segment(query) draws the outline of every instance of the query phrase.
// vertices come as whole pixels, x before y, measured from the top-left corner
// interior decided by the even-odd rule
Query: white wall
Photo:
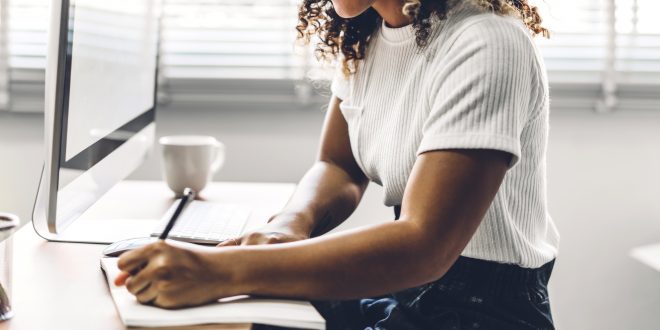
[[[636,246],[660,241],[660,147],[660,112],[648,113],[637,112],[606,115],[580,114],[557,114],[553,116],[549,157],[549,197],[550,209],[562,234],[561,252],[553,284],[553,304],[560,324],[569,329],[657,329],[660,322],[660,275],[628,257],[629,249]]]
[[[562,234],[561,252],[551,283],[551,299],[559,329],[656,329],[660,321],[660,275],[628,257],[629,249],[638,245],[660,241],[660,123],[660,112],[623,112],[606,115],[564,112],[552,114],[549,159],[549,200],[551,212]],[[158,118],[159,135],[193,133],[214,135],[228,145],[228,162],[216,179],[238,181],[296,181],[313,161],[323,114],[321,110],[277,112],[176,112],[160,111]],[[15,212],[25,220],[29,218],[41,164],[42,119],[33,115],[10,115],[0,113],[0,210]],[[372,187],[364,203],[352,220],[354,225],[377,219],[390,219],[390,210],[380,206],[380,190]],[[154,155],[134,174],[134,178],[158,179],[160,175],[158,158]]]

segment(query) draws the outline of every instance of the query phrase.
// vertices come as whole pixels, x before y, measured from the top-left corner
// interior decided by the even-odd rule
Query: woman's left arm
[[[121,277],[117,282],[122,285],[127,278],[127,288],[143,302],[151,302],[164,307],[177,307],[202,303],[237,294],[246,294],[301,298],[313,300],[344,299],[373,296],[389,293],[430,282],[439,278],[452,266],[475,232],[496,194],[510,164],[511,155],[503,151],[462,149],[432,151],[419,155],[405,189],[400,220],[297,242],[271,245],[192,250],[163,243],[126,253],[119,261],[120,269],[134,275]]]

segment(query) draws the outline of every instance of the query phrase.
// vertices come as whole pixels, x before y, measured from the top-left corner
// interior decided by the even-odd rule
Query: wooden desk
[[[13,282],[10,289],[13,308],[16,314],[13,319],[0,324],[0,330],[81,329],[107,330],[124,329],[109,293],[106,281],[100,269],[99,256],[106,245],[96,244],[64,243],[47,242],[36,235],[29,223],[13,235]],[[204,191],[203,196],[212,201],[239,202],[253,204],[257,208],[249,220],[248,227],[255,227],[267,221],[266,214],[274,214],[284,205],[294,189],[294,184],[220,183],[214,183]],[[172,198],[165,185],[159,182],[134,181],[119,184],[116,190],[107,196],[112,199],[119,195],[115,192],[132,191],[131,197],[140,196],[141,206],[139,217],[146,219],[152,216],[156,219],[165,211]],[[114,201],[105,205],[108,214],[113,213],[117,214],[118,204]],[[103,210],[97,209],[91,211],[101,215]]]

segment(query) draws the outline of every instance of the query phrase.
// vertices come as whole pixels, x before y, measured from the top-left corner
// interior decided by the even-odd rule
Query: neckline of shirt
[[[431,35],[435,34],[443,26],[452,24],[447,21],[458,20],[464,16],[475,15],[475,11],[484,12],[482,8],[472,3],[465,1],[459,1],[450,7],[452,7],[446,19],[440,19],[436,16],[430,17],[431,29],[432,30]],[[414,42],[416,40],[415,29],[412,23],[401,27],[389,27],[383,19],[379,31],[380,38],[387,43],[394,44],[406,44]]]
[[[385,20],[382,21],[380,32],[382,39],[390,43],[402,43],[411,42],[415,40],[415,31],[412,24],[410,24],[400,27],[395,28],[387,26]]]

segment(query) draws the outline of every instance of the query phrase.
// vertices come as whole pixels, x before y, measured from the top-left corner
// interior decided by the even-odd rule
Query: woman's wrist
[[[285,211],[271,217],[268,222],[269,225],[278,226],[284,226],[292,232],[309,237],[315,228],[315,224],[314,217],[311,212],[299,211]]]
[[[213,281],[211,289],[215,291],[215,295],[218,299],[228,297],[240,295],[251,294],[254,290],[247,279],[250,273],[249,264],[244,261],[242,255],[247,252],[239,246],[234,248],[228,248],[218,249],[212,252],[207,252],[202,255],[202,259],[206,268],[212,275]]]
[[[201,252],[202,267],[207,269],[213,279],[211,286],[216,297],[220,298],[238,295],[250,295],[259,293],[265,279],[262,273],[263,260],[257,261],[261,254],[259,249],[253,250],[248,246],[228,246],[221,248]],[[267,232],[271,231],[286,234],[299,240],[308,239],[314,228],[313,218],[305,212],[296,212],[284,211],[272,217],[261,230]]]

